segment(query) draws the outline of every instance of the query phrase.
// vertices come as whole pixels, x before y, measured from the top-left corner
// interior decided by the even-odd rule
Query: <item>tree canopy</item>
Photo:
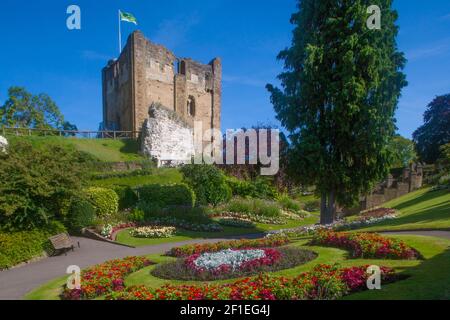
[[[400,135],[396,135],[390,140],[389,146],[390,152],[392,156],[392,161],[390,167],[393,168],[398,168],[407,167],[413,162],[417,161],[418,157],[415,150],[415,145],[413,141],[409,139],[405,138]]]
[[[428,163],[435,163],[441,155],[440,147],[450,142],[450,94],[438,96],[429,104],[424,114],[424,124],[415,131],[413,135],[413,138],[416,144],[417,151],[421,159],[422,160]]]
[[[39,129],[63,129],[67,127],[73,128],[74,126],[68,122],[64,121],[64,118],[55,102],[46,94],[42,93],[37,95],[30,94],[24,87],[11,87],[8,91],[8,98],[4,104],[0,108],[0,125],[8,127],[34,128]]]
[[[388,145],[395,131],[395,121],[394,116],[401,90],[407,83],[402,71],[406,62],[403,53],[399,52],[396,42],[398,28],[396,24],[397,14],[392,8],[392,0],[355,0],[351,1],[331,0],[298,0],[299,11],[292,16],[291,22],[295,25],[291,47],[281,51],[278,58],[284,61],[285,71],[279,75],[282,89],[267,85],[278,119],[289,132],[292,143],[289,160],[290,171],[301,183],[314,184],[321,197],[321,223],[330,223],[335,219],[335,201],[342,205],[352,205],[363,193],[367,193],[375,184],[386,176],[391,158]],[[367,11],[369,5],[377,5],[382,9],[381,30],[371,30],[366,26],[370,15]]]

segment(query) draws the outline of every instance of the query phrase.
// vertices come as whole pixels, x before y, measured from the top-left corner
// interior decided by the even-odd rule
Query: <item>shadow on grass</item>
[[[442,191],[430,191],[408,201],[402,203],[396,206],[392,207],[397,210],[402,210],[419,204],[426,201],[429,201],[444,195],[448,192],[444,190],[440,190]]]
[[[127,154],[138,154],[139,152],[139,145],[138,140],[129,139],[125,139],[123,140],[122,140],[124,145],[120,148],[120,152]]]

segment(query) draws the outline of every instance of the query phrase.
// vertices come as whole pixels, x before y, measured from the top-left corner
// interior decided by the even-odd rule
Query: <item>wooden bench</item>
[[[73,251],[74,249],[74,245],[68,233],[63,233],[56,235],[49,238],[49,240],[52,245],[54,250],[53,255],[54,255],[58,252],[65,251],[63,252],[67,255],[66,251],[70,249]],[[78,247],[80,247],[80,243],[78,241]]]

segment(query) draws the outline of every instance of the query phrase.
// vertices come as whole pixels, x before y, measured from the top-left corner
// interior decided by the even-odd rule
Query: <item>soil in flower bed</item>
[[[152,275],[162,279],[194,281],[208,281],[230,279],[254,275],[263,272],[272,272],[292,268],[306,263],[316,258],[317,254],[313,251],[297,248],[284,247],[276,249],[266,249],[275,252],[270,252],[267,261],[256,261],[259,263],[246,263],[245,268],[241,268],[234,270],[230,268],[220,268],[214,271],[204,270],[199,270],[192,267],[192,258],[198,258],[198,254],[191,257],[184,258],[180,258],[175,261],[156,266],[151,272]]]

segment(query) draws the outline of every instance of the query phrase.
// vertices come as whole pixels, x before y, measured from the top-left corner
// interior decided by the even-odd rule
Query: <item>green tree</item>
[[[391,168],[397,168],[406,167],[413,162],[417,161],[417,155],[415,151],[415,147],[414,142],[408,139],[403,137],[400,135],[396,135],[390,140],[389,146],[390,152],[392,156]]]
[[[33,128],[44,129],[62,129],[64,124],[64,118],[55,102],[46,94],[41,93],[37,95],[30,94],[24,87],[11,87],[8,91],[8,98],[2,107],[0,105],[0,125],[11,127]]]
[[[285,71],[279,75],[282,89],[267,85],[277,117],[290,133],[292,144],[290,149],[289,164],[291,175],[306,185],[316,185],[316,190],[321,197],[321,224],[331,223],[335,218],[336,202],[342,205],[353,205],[360,195],[371,190],[375,183],[386,176],[390,158],[388,144],[395,131],[394,115],[401,90],[406,84],[405,76],[402,72],[406,61],[403,54],[397,50],[396,38],[399,29],[396,25],[397,13],[392,8],[392,0],[355,0],[351,1],[331,0],[300,0],[298,4],[299,11],[292,16],[291,21],[295,26],[291,48],[284,49],[277,57],[285,62]],[[369,30],[367,26],[369,5],[378,5],[382,10],[381,30]]]
[[[41,148],[33,147],[30,143],[18,140],[10,144],[7,155],[0,152],[0,229],[13,230],[27,230],[46,226],[54,219],[65,220],[69,211],[72,198],[81,193],[82,184],[86,177],[86,167],[92,158],[71,148],[66,148],[53,144],[48,144]]]
[[[417,151],[421,159],[422,160],[428,163],[435,163],[437,159],[441,156],[440,147],[450,142],[450,94],[438,96],[429,104],[424,114],[424,124],[413,133],[413,138],[416,144]]]

